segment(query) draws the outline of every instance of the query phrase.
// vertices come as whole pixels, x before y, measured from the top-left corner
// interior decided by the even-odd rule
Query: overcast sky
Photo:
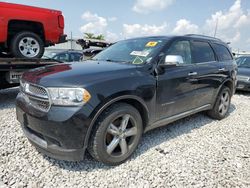
[[[195,33],[204,34],[213,36],[214,34],[216,23],[218,20],[218,30],[216,36],[227,42],[231,42],[231,46],[236,49],[245,50],[250,51],[250,0],[211,0],[207,1],[199,0],[102,0],[51,0],[7,0],[10,2],[44,7],[62,10],[65,16],[66,28],[66,34],[73,32],[73,36],[78,37],[82,36],[84,32],[92,32],[96,34],[104,34],[108,40],[116,40],[138,36],[147,35],[161,35]]]

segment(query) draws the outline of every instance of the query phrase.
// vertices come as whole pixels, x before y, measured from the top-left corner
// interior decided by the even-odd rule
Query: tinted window
[[[216,60],[215,57],[214,53],[210,45],[206,42],[200,42],[196,41],[194,42],[193,43],[193,59],[194,63],[211,62]]]
[[[232,60],[232,57],[229,51],[225,46],[218,44],[213,44],[213,46],[217,54],[220,61],[223,61]]]
[[[59,54],[55,56],[54,55],[54,59],[59,60],[65,62],[69,62],[70,60],[69,54],[65,53],[61,53],[63,54]]]
[[[80,60],[82,56],[82,54],[74,53],[73,53],[71,57],[73,61],[80,61]]]
[[[166,56],[167,55],[178,55],[182,57],[183,58],[183,62],[186,64],[191,64],[192,62],[191,49],[190,42],[188,41],[179,41],[175,43],[168,49]]]

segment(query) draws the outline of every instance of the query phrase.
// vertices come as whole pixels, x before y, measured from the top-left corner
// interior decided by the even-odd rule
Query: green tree
[[[95,35],[92,33],[84,33],[85,37],[84,35],[84,38],[89,39],[94,39],[101,40],[105,40],[105,36],[101,34],[99,35]]]

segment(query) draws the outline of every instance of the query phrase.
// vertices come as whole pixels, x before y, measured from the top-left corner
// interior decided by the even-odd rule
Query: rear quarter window
[[[225,61],[232,60],[233,58],[228,48],[223,45],[219,44],[212,44],[212,45],[215,50],[218,57],[220,61]]]

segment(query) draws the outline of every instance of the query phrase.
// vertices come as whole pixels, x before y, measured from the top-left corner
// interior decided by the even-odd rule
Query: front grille
[[[20,86],[20,90],[25,94],[26,102],[27,102],[32,106],[37,109],[44,112],[48,112],[51,106],[50,100],[49,99],[49,95],[47,91],[44,87],[29,83],[25,82],[26,81],[21,81]]]
[[[250,79],[249,77],[245,76],[237,76],[237,80],[242,81],[249,81]]]
[[[43,88],[39,86],[36,86],[29,84],[28,90],[28,94],[29,93],[31,94],[39,97],[48,99],[48,95],[46,90]]]
[[[43,111],[48,111],[50,107],[50,102],[46,100],[42,100],[37,98],[29,97],[30,102],[34,107]]]

